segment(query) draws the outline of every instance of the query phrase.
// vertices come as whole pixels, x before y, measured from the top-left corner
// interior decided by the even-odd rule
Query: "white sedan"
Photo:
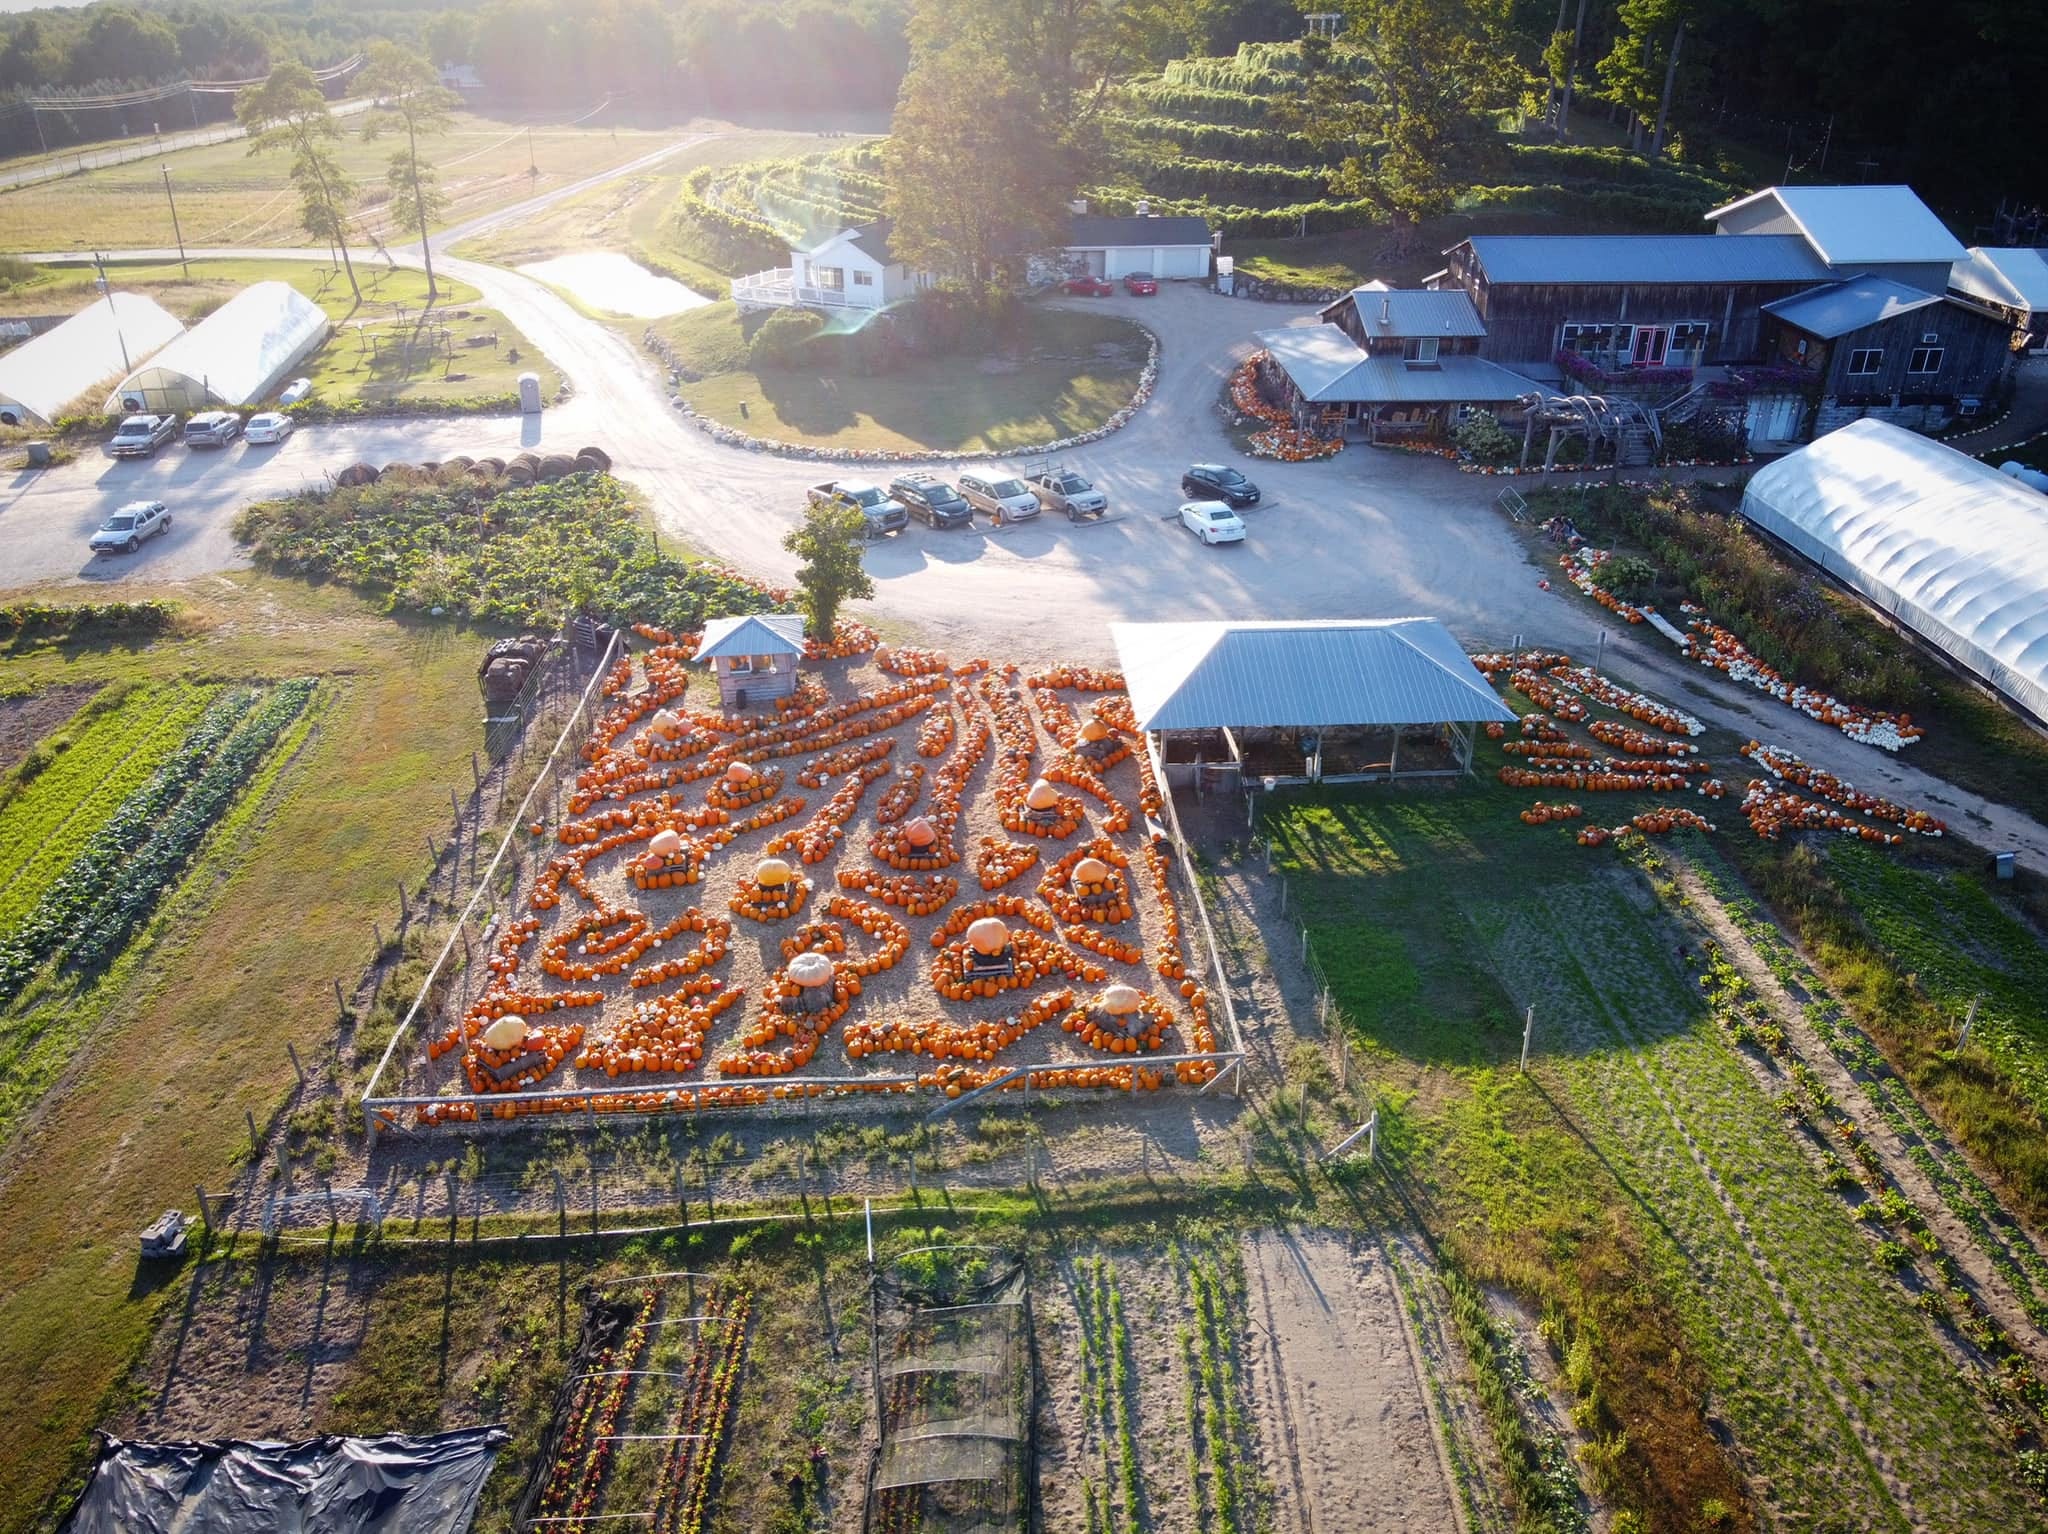
[[[1180,504],[1179,513],[1180,523],[1206,544],[1244,541],[1246,533],[1245,522],[1224,503],[1215,501],[1193,501]]]
[[[295,419],[281,412],[261,412],[249,418],[245,432],[246,441],[251,444],[267,444],[282,443],[295,429]]]

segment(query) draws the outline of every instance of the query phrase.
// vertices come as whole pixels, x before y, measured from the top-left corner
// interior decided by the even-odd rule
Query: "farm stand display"
[[[683,666],[694,642],[644,628],[650,647],[607,668],[557,814],[530,817],[514,840],[539,858],[462,992],[400,1048],[427,1056],[402,1067],[412,1091],[370,1093],[375,1122],[462,1126],[539,1114],[682,1113],[923,1092],[955,1100],[982,1087],[1144,1091],[1207,1085],[1227,1062],[1199,957],[1186,952],[1179,883],[1134,811],[1158,802],[1114,674],[1064,668],[1029,678],[979,659],[954,668],[921,651],[891,651],[887,667],[868,662],[874,635],[852,625],[775,710],[729,715],[691,710]],[[1038,883],[965,904],[951,867],[979,842],[981,883],[1006,884],[1066,842]]]

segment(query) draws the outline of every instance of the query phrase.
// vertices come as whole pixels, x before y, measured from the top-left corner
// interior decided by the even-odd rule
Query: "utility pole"
[[[110,315],[114,318],[117,338],[123,357],[123,378],[132,371],[132,364],[126,349],[124,336],[121,331],[110,285],[106,275],[103,256],[96,249],[92,255],[97,274],[97,286],[108,302]]]
[[[174,227],[174,236],[179,249],[181,267],[186,281],[190,280],[189,266],[182,240],[182,233],[177,211],[167,164],[163,164],[161,168],[164,187],[169,205]]]

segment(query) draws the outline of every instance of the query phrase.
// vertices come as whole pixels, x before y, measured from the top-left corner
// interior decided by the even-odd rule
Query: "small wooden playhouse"
[[[709,665],[718,681],[723,709],[732,710],[788,696],[795,690],[798,667],[803,658],[804,620],[801,615],[763,614],[713,619],[705,625],[696,659]]]

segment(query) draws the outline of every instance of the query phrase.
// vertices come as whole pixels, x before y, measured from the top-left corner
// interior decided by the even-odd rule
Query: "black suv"
[[[1236,469],[1216,464],[1193,464],[1181,477],[1181,492],[1190,498],[1222,501],[1234,510],[1258,505],[1262,496],[1258,487]]]
[[[971,527],[973,518],[972,509],[953,487],[930,473],[920,471],[904,475],[892,481],[888,487],[889,494],[929,527],[936,528]]]

